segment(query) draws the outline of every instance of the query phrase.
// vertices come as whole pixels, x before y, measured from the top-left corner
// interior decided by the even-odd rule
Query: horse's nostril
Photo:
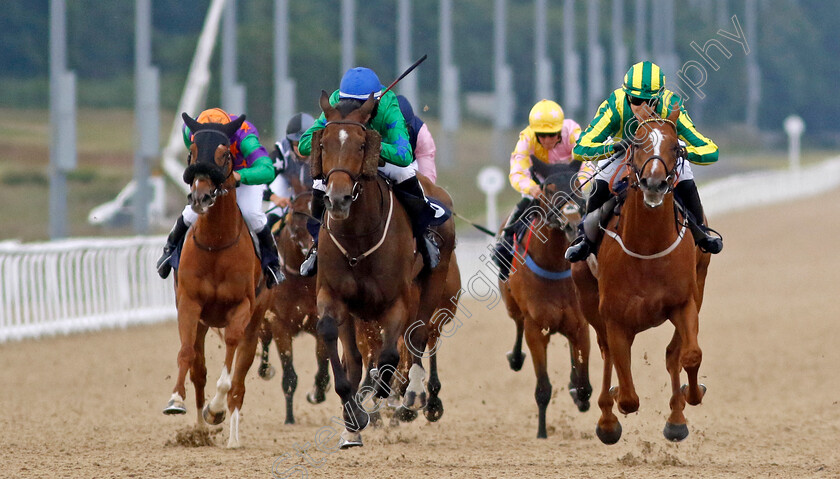
[[[648,179],[646,178],[642,178],[640,181],[641,186],[644,188],[648,188]]]
[[[343,202],[346,203],[348,203],[352,201],[352,196],[350,195],[345,195],[343,198]]]
[[[661,191],[663,191],[667,190],[668,186],[668,185],[667,181],[663,180],[661,181],[660,181],[658,189]]]

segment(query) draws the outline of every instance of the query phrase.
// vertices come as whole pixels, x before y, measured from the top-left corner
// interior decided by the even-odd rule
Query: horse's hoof
[[[295,423],[295,421],[293,417],[287,417],[284,423],[284,424],[289,425],[294,425]]]
[[[203,418],[207,424],[214,425],[219,425],[224,421],[226,413],[224,409],[216,413],[212,413],[209,409],[209,404],[203,408],[202,413]]]
[[[704,384],[700,383],[699,386],[701,393],[700,401],[695,402],[693,403],[688,401],[688,384],[683,384],[680,389],[681,392],[686,399],[689,404],[693,406],[700,404],[700,403],[705,395],[707,388]]]
[[[520,351],[518,355],[513,351],[509,351],[506,355],[508,361],[511,369],[514,371],[518,371],[522,368],[524,361],[526,357],[526,353]]]
[[[596,426],[596,434],[603,444],[611,445],[617,443],[621,436],[622,432],[622,428],[619,422],[616,422],[616,428],[612,431],[605,431],[600,428],[600,425]]]
[[[163,409],[163,414],[168,415],[177,415],[186,414],[187,410],[183,403],[173,399],[168,402],[167,406]]]
[[[684,440],[689,434],[688,428],[686,424],[674,424],[667,422],[663,431],[665,438],[673,442],[678,442]]]
[[[418,412],[408,408],[401,406],[395,410],[394,415],[402,422],[411,422],[415,420],[418,416]]]
[[[403,400],[402,407],[409,408],[415,411],[418,411],[426,406],[427,400],[427,395],[425,391],[418,394],[412,391],[407,391],[405,395]]]
[[[442,402],[437,396],[430,398],[424,410],[424,414],[426,418],[429,422],[436,422],[442,417],[444,410]]]
[[[361,434],[358,432],[351,432],[345,431],[341,433],[339,444],[339,449],[348,449],[354,447],[362,447],[363,445]]]
[[[276,369],[270,364],[266,366],[260,366],[259,371],[258,369],[258,374],[262,379],[267,381],[272,379],[276,373]]]
[[[314,392],[310,390],[306,395],[307,402],[314,405],[319,404],[325,401],[326,397],[323,391]]]
[[[584,389],[579,388],[575,388],[570,385],[569,388],[569,393],[572,398],[574,403],[578,408],[580,412],[585,412],[589,410],[590,406],[589,400],[591,396],[591,388],[588,392]]]

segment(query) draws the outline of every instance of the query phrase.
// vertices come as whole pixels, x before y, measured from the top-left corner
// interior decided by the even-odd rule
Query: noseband
[[[353,183],[351,198],[351,202],[355,201],[363,190],[362,185],[359,180],[361,176],[364,163],[363,163],[358,172],[354,173],[344,168],[333,168],[325,175],[324,184],[328,186],[330,176],[334,173],[344,173],[348,175]],[[358,126],[364,131],[368,129],[366,125],[360,122],[349,120],[336,120],[334,121],[330,121],[325,124],[324,129],[328,126],[335,124],[344,124]]]

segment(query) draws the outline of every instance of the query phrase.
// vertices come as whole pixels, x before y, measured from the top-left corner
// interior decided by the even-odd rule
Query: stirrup
[[[585,236],[578,236],[565,252],[565,258],[571,262],[576,262],[585,260],[591,253],[591,245]]]
[[[418,243],[423,243],[417,247],[422,248],[420,252],[425,264],[430,271],[434,269],[440,264],[440,251],[432,233],[427,231],[419,239]]]
[[[309,277],[314,276],[317,272],[317,249],[318,248],[314,247],[309,250],[306,257],[302,263],[299,269],[300,275],[304,277]]]
[[[169,275],[172,269],[170,262],[170,260],[174,253],[175,247],[170,248],[169,245],[164,247],[164,252],[157,262],[156,267],[157,271],[159,275],[162,279],[166,279]]]
[[[267,288],[270,289],[279,284],[284,282],[286,278],[283,272],[279,269],[279,265],[275,266],[270,265],[266,265],[263,269],[264,274]]]

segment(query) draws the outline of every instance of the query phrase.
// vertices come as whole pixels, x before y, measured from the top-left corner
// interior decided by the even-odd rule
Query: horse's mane
[[[346,118],[351,112],[357,110],[362,106],[364,102],[360,100],[347,98],[349,99],[342,99],[335,105],[335,109],[340,113],[342,118]]]

